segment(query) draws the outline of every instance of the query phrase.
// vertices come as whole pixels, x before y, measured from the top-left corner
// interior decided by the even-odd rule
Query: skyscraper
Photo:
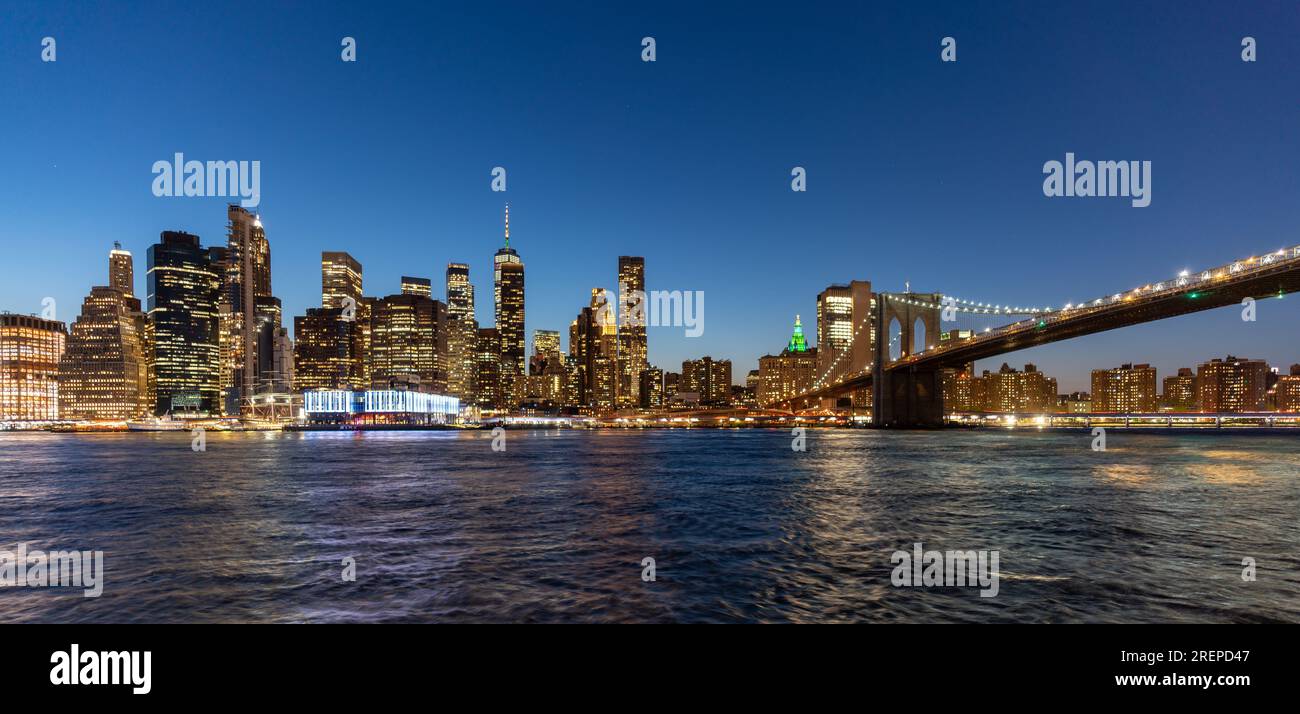
[[[847,285],[837,284],[829,286],[817,296],[817,326],[818,376],[824,382],[834,382],[845,375],[862,371],[872,362],[875,339],[875,322],[871,319],[875,302],[870,282],[854,280]]]
[[[586,343],[584,356],[587,364],[585,393],[587,405],[599,413],[617,408],[617,400],[619,375],[618,368],[618,341],[617,306],[612,302],[608,290],[604,288],[592,288],[590,307],[584,311],[584,317],[589,321],[585,328]]]
[[[533,342],[533,354],[530,359],[529,374],[540,375],[544,373],[548,365],[564,361],[560,346],[560,331],[536,329],[534,333]]]
[[[476,351],[478,335],[478,324],[475,318],[474,289],[469,277],[469,265],[461,263],[449,263],[446,272],[447,318],[447,339],[448,347],[447,370],[448,393],[459,398],[462,404],[476,403]]]
[[[515,397],[519,386],[515,386],[515,377],[521,377],[525,374],[526,343],[525,328],[525,293],[524,264],[515,250],[510,247],[509,216],[509,205],[505,211],[505,245],[494,255],[494,275],[495,325],[500,341],[501,369],[503,384],[502,396]]]
[[[235,204],[228,204],[227,247],[220,304],[223,410],[226,415],[236,415],[247,411],[246,400],[256,392],[258,356],[258,299],[271,297],[271,267],[269,246],[260,217]]]
[[[65,323],[36,317],[3,313],[0,317],[0,421],[51,421],[59,418],[59,369],[66,342]]]
[[[720,406],[729,404],[731,400],[731,360],[713,360],[709,355],[700,359],[683,361],[682,366],[680,392],[699,394],[699,402],[704,405]]]
[[[797,315],[793,330],[785,349],[778,355],[765,355],[759,359],[759,372],[756,398],[758,405],[763,406],[807,392],[812,388],[816,375],[819,348],[807,346],[800,319]],[[665,394],[669,393],[667,374],[665,380]]]
[[[371,346],[369,354],[371,387],[378,389],[388,389],[400,386],[416,391],[446,394],[447,317],[445,303],[423,295],[402,293],[375,300],[371,308]]]
[[[115,241],[113,249],[110,253],[109,266],[109,286],[120,290],[126,298],[134,298],[134,283],[133,258],[131,253],[121,248],[121,244]]]
[[[346,319],[342,308],[309,308],[305,315],[294,317],[294,340],[293,388],[297,391],[324,389],[364,389],[370,386],[363,367],[360,321],[358,318]]]
[[[476,394],[476,404],[483,409],[503,409],[504,399],[501,380],[502,358],[500,350],[500,338],[496,328],[482,328],[478,330],[475,353],[476,382],[478,386]]]
[[[362,265],[346,252],[322,252],[322,308],[338,308],[343,307],[344,298],[352,298],[355,304],[360,304],[363,293],[363,272]]]
[[[432,298],[432,290],[430,278],[425,278],[402,276],[401,281],[401,293],[405,295],[413,295]]]
[[[648,353],[646,316],[647,306],[644,257],[618,256],[619,306],[618,338],[619,348],[618,360],[619,380],[617,401],[620,407],[639,406],[640,373],[648,367],[647,357]]]
[[[60,414],[65,419],[90,420],[124,420],[143,416],[153,408],[148,398],[148,364],[145,353],[145,324],[139,301],[125,292],[133,279],[132,255],[116,244],[110,253],[108,277],[111,285],[94,287],[83,303],[81,313],[71,327],[60,368],[59,382]]]
[[[164,231],[158,244],[149,247],[147,256],[148,270],[148,343],[152,351],[150,389],[154,397],[153,411],[157,416],[170,412],[199,415],[218,415],[221,411],[220,382],[219,304],[222,280],[220,252],[201,248],[199,236],[182,232]]]

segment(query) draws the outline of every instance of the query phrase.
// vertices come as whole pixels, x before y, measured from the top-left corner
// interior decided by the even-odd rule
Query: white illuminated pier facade
[[[303,393],[303,410],[307,426],[326,426],[331,425],[359,427],[376,426],[410,427],[452,425],[459,421],[460,403],[457,397],[402,390],[372,390],[362,391],[340,390],[310,390]]]

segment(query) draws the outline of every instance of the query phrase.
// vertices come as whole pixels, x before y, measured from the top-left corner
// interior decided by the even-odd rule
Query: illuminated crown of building
[[[807,347],[805,338],[799,315],[796,315],[793,331],[790,341],[786,349],[789,352],[807,352]]]

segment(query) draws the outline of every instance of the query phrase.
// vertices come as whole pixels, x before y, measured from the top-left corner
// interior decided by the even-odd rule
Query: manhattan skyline
[[[615,289],[617,256],[645,256],[648,289],[705,291],[707,329],[696,339],[667,328],[649,329],[649,362],[668,369],[705,355],[733,360],[733,383],[786,343],[795,314],[811,325],[816,295],[829,284],[868,279],[881,290],[937,291],[992,303],[1061,305],[1297,242],[1296,119],[1294,14],[1265,7],[1226,11],[1189,4],[1196,27],[1169,27],[1158,8],[1129,9],[1123,34],[1098,17],[1024,4],[978,12],[952,5],[902,16],[880,8],[817,6],[795,10],[674,7],[652,19],[623,10],[565,8],[542,18],[523,5],[499,12],[464,7],[453,15],[422,9],[363,14],[327,4],[310,20],[246,6],[258,22],[245,26],[230,10],[178,9],[166,25],[136,7],[117,12],[59,4],[20,5],[1,29],[0,76],[14,101],[0,126],[14,140],[4,182],[6,279],[0,286],[0,309],[39,313],[43,297],[55,297],[60,321],[70,322],[90,286],[102,284],[102,255],[116,240],[140,259],[162,230],[187,230],[208,245],[224,243],[226,198],[157,198],[150,193],[150,165],[180,152],[199,160],[259,160],[262,164],[261,206],[286,316],[319,304],[319,251],[347,251],[365,265],[367,295],[395,294],[404,274],[439,280],[448,262],[467,262],[478,295],[491,295],[490,256],[501,246],[501,210],[512,204],[512,244],[529,265],[526,333],[565,329],[594,286]],[[1000,356],[977,368],[1032,362],[1059,379],[1062,392],[1085,390],[1091,368],[1149,361],[1163,375],[1226,351],[1284,366],[1296,361],[1296,300],[1268,300],[1252,324],[1228,308]],[[1142,209],[1120,200],[1044,198],[1041,166],[1069,152],[1093,159],[1152,160],[1152,204]],[[211,39],[237,29],[251,40],[239,53]],[[939,38],[958,38],[958,62],[941,65]],[[1241,36],[1258,38],[1259,62],[1240,62]],[[342,36],[357,37],[357,63],[338,61]],[[58,38],[58,62],[40,62],[40,38]],[[657,37],[657,62],[640,62],[640,38]],[[790,191],[790,170],[806,167],[808,191]],[[508,191],[490,191],[494,166],[508,169]],[[492,301],[477,301],[479,324],[493,325]],[[255,109],[227,119],[231,94]],[[792,23],[807,30],[787,39],[779,28]]]

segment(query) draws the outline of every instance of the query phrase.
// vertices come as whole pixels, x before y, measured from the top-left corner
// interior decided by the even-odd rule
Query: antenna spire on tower
[[[505,242],[505,247],[509,249],[509,240],[510,236],[509,223],[509,203],[507,202],[505,206],[505,228],[504,232]]]

